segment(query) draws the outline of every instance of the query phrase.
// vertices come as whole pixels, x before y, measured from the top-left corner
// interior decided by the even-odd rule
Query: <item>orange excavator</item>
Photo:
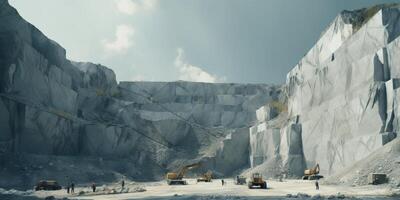
[[[166,178],[168,186],[169,185],[187,185],[187,181],[183,180],[183,178],[186,172],[189,170],[196,168],[200,166],[200,163],[194,163],[196,164],[192,164],[184,166],[177,172],[170,172],[166,174]]]
[[[319,175],[320,169],[319,163],[318,165],[317,163],[315,167],[310,169],[306,169],[304,172],[304,176],[301,178],[304,180],[317,180],[321,178],[323,178],[323,176],[321,175]]]

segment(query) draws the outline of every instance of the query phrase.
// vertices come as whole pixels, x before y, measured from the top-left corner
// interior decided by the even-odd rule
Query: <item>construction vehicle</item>
[[[306,169],[304,172],[304,176],[301,178],[304,180],[318,180],[324,177],[321,175],[319,175],[320,169],[319,163],[318,165],[317,163],[315,167],[310,169]]]
[[[239,175],[234,178],[234,183],[237,185],[242,185],[246,184],[246,177],[242,176],[239,176]]]
[[[263,179],[261,174],[259,173],[253,173],[251,177],[251,179],[248,183],[248,188],[250,189],[254,189],[255,187],[259,187],[261,189],[267,189],[267,184],[265,180]]]
[[[186,172],[189,170],[197,167],[201,165],[198,163],[194,163],[196,164],[187,165],[183,167],[177,172],[170,172],[166,174],[166,178],[168,186],[169,185],[187,185],[187,183],[183,178]]]
[[[61,190],[62,188],[56,181],[52,180],[42,180],[40,181],[36,184],[35,189],[36,191],[43,190]]]
[[[208,170],[210,171],[208,171],[200,176],[197,180],[197,182],[211,182],[212,180],[212,171]]]

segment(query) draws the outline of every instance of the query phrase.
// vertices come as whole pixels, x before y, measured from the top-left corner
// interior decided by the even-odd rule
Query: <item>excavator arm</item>
[[[317,164],[314,169],[314,174],[319,174],[320,170],[320,168],[319,164]]]
[[[196,163],[194,164],[188,165],[181,168],[177,174],[178,179],[182,179],[188,170],[190,170],[194,168],[196,168],[200,166],[200,163]]]

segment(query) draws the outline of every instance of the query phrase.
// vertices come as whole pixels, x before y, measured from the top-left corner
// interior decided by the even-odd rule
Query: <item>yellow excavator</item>
[[[197,180],[197,182],[211,182],[212,180],[212,171],[208,170],[210,171],[208,171],[200,176]]]
[[[187,171],[200,166],[200,163],[197,163],[193,164],[187,165],[183,167],[177,172],[170,172],[166,174],[166,178],[168,186],[169,185],[187,185],[187,182],[184,180],[183,179],[184,176]]]
[[[320,169],[319,163],[318,165],[317,163],[315,167],[310,169],[306,169],[304,172],[304,176],[301,178],[304,180],[317,180],[323,178],[323,176],[321,175],[319,175]]]
[[[257,187],[261,189],[267,189],[267,182],[263,179],[261,174],[259,173],[253,173],[249,182],[248,183],[248,188],[251,189],[255,189],[253,188]]]

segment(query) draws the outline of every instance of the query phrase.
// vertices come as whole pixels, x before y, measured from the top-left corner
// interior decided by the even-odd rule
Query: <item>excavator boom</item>
[[[188,165],[181,168],[177,174],[178,174],[177,177],[178,179],[182,179],[188,170],[195,168],[201,165],[199,163],[195,163],[195,164]]]

